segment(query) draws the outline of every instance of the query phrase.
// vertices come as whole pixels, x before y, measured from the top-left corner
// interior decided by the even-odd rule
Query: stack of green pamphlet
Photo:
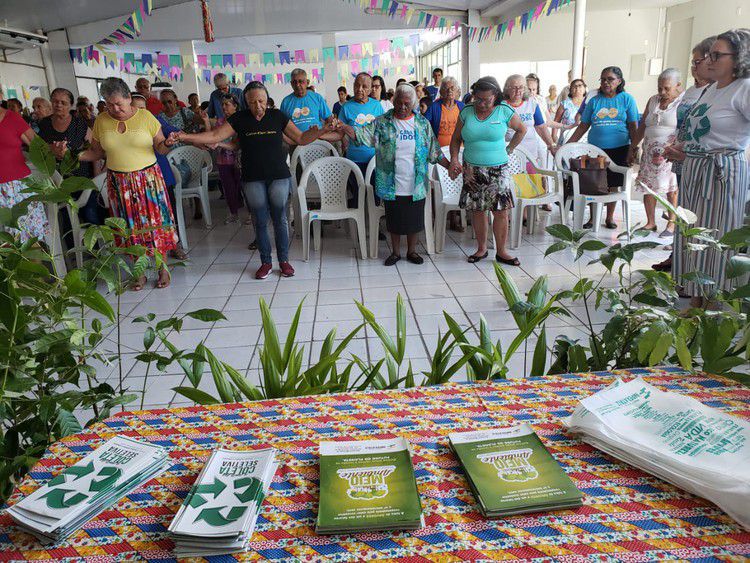
[[[217,449],[212,454],[169,527],[176,545],[175,554],[182,557],[195,557],[227,554],[246,550],[247,544],[253,533],[261,505],[267,493],[278,465],[275,459],[276,449],[249,451],[238,451]]]
[[[165,470],[170,464],[167,452],[164,448],[117,435],[74,465],[67,468],[39,489],[7,510],[15,521],[24,529],[30,532],[46,543],[55,542],[65,538],[103,510],[107,509],[126,494]]]
[[[471,488],[478,501],[482,515],[490,518],[525,513],[549,511],[577,507],[582,504],[582,495],[544,446],[530,426],[525,424],[513,427],[454,433],[449,435],[450,444],[464,469]]]
[[[421,505],[408,446],[403,438],[381,440],[320,442],[320,497],[316,531],[323,534],[341,533],[370,530],[394,530],[415,529],[424,525]]]

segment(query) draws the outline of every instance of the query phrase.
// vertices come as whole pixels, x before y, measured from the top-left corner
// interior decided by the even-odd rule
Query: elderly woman
[[[40,97],[36,97],[32,102],[32,108],[33,110],[31,124],[32,129],[38,134],[39,130],[38,125],[41,120],[52,114],[52,104],[46,98]]]
[[[191,108],[180,107],[176,93],[170,89],[165,89],[160,92],[160,100],[164,110],[157,116],[161,121],[178,130],[190,132],[196,132],[200,130],[203,121],[201,113],[194,113]]]
[[[666,146],[674,143],[677,130],[677,110],[682,97],[680,71],[674,68],[667,68],[658,76],[658,94],[649,99],[637,130],[631,141],[628,165],[634,164],[639,145],[643,140],[643,150],[635,189],[643,193],[647,222],[643,228],[653,231],[657,230],[655,217],[656,197],[646,192],[646,188],[666,197],[673,205],[677,205],[677,180],[670,161],[665,158],[664,153]],[[670,213],[669,223],[660,236],[670,238],[673,234],[673,217]]]
[[[111,215],[124,219],[130,232],[128,243],[145,246],[150,256],[157,252],[165,256],[177,247],[178,236],[164,178],[157,162],[155,152],[167,153],[169,149],[161,130],[161,125],[149,111],[131,106],[131,93],[126,83],[118,78],[107,78],[101,83],[100,92],[107,105],[107,112],[98,115],[94,125],[90,149],[79,153],[79,160],[91,163],[105,158],[107,169],[106,184]],[[156,288],[167,288],[171,282],[169,272],[164,265],[159,272]],[[143,289],[147,277],[141,276],[133,281],[132,289],[136,291]]]
[[[509,255],[506,249],[509,210],[515,206],[508,168],[508,153],[513,151],[524,138],[526,128],[518,114],[506,103],[502,101],[502,92],[496,80],[488,76],[479,79],[471,88],[473,103],[462,110],[450,144],[450,175],[454,179],[463,172],[463,186],[459,201],[460,207],[472,212],[472,223],[475,231],[478,247],[477,251],[467,259],[472,264],[487,257],[487,210],[494,214],[493,228],[495,237],[496,260],[507,265],[520,266],[519,260]],[[515,131],[506,147],[506,134],[508,129]],[[459,159],[459,151],[463,143],[463,166]]]
[[[439,99],[432,103],[424,117],[429,121],[433,131],[438,141],[440,147],[449,146],[449,145],[458,120],[460,111],[464,108],[464,103],[457,100],[459,89],[458,83],[455,78],[448,76],[442,79],[439,92]]]
[[[82,118],[72,115],[71,110],[75,99],[72,92],[64,88],[55,88],[51,94],[53,113],[39,122],[39,136],[50,145],[55,156],[60,160],[68,149],[76,153],[84,149],[85,145],[90,143],[92,138],[92,131]],[[90,224],[101,224],[105,215],[104,209],[100,204],[98,197],[92,196],[86,204],[78,210],[78,214],[81,221]],[[74,171],[73,175],[92,178],[99,172],[98,163],[80,162],[79,168]]]
[[[401,258],[400,250],[401,236],[406,234],[407,242],[406,260],[415,264],[421,264],[425,261],[416,251],[418,233],[424,230],[424,208],[426,195],[429,191],[428,165],[438,163],[447,168],[449,163],[442,153],[428,121],[414,112],[418,101],[415,89],[411,85],[403,84],[396,89],[393,101],[394,108],[368,125],[356,129],[348,125],[341,125],[343,133],[352,139],[353,144],[373,147],[376,152],[376,178],[375,183],[377,194],[384,202],[387,229],[391,235],[392,251],[384,262],[386,266],[395,265]]]
[[[459,85],[455,78],[447,76],[440,82],[439,98],[429,106],[424,116],[429,121],[433,131],[441,147],[449,146],[458,120],[460,111],[464,108],[465,104],[457,99],[459,92]],[[450,211],[449,217],[451,229],[460,232],[464,232],[460,222],[461,216],[459,211]]]
[[[733,29],[718,35],[708,53],[707,74],[715,82],[708,87],[686,117],[682,143],[667,149],[667,157],[684,162],[680,197],[682,206],[694,212],[698,218],[697,225],[712,230],[718,237],[743,225],[750,175],[745,151],[750,144],[750,29]],[[688,250],[685,238],[677,234],[674,245],[673,276],[680,284],[682,275],[698,270],[715,280],[714,290],[730,289],[732,283],[726,277],[726,265],[729,253],[708,249],[698,252]],[[692,281],[682,282],[684,292],[692,297],[692,306],[703,306],[703,288]]]
[[[288,137],[295,145],[306,145],[335,129],[333,118],[327,120],[324,128],[318,129],[312,128],[302,133],[286,114],[276,109],[268,109],[268,92],[262,82],[252,81],[244,88],[244,96],[249,109],[238,111],[229,117],[226,122],[206,132],[197,134],[173,133],[170,137],[170,143],[181,141],[189,143],[210,145],[221,142],[236,135],[238,139],[241,152],[242,186],[246,200],[253,214],[261,265],[255,275],[255,279],[266,279],[272,270],[271,243],[268,234],[268,222],[272,220],[275,234],[277,255],[282,277],[294,276],[294,269],[288,261],[289,239],[286,210],[287,202],[291,189],[291,176],[283,146],[283,136]]]
[[[513,108],[525,127],[526,133],[519,146],[531,156],[537,166],[544,166],[547,160],[546,150],[553,154],[557,150],[553,141],[544,116],[547,108],[542,108],[536,98],[528,90],[526,78],[518,74],[507,77],[503,91],[506,103]],[[506,132],[506,140],[510,141],[516,132],[510,129]],[[542,149],[546,145],[546,149]]]
[[[16,112],[0,107],[0,208],[10,208],[24,200],[27,196],[22,192],[26,187],[22,180],[31,174],[27,165],[22,150],[24,145],[29,145],[35,135],[33,131],[23,118]],[[0,229],[15,234],[19,234],[23,243],[33,236],[40,239],[45,236],[48,226],[47,219],[43,205],[39,202],[34,202],[29,206],[27,214],[18,220],[19,231],[0,225]]]
[[[614,164],[626,167],[630,149],[630,140],[634,137],[638,124],[638,111],[635,99],[625,91],[625,82],[621,69],[615,66],[603,68],[600,75],[600,86],[597,94],[584,103],[581,114],[581,122],[567,142],[576,142],[588,132],[588,142],[602,149]],[[611,229],[617,228],[614,218],[615,203],[608,203],[605,224],[606,228]],[[610,187],[622,186],[624,181],[623,175],[607,170],[607,180]],[[593,218],[583,226],[590,229],[593,225]]]

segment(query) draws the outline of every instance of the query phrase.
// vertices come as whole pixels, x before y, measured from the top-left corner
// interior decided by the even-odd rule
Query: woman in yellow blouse
[[[79,155],[80,160],[87,161],[106,160],[107,172],[107,188],[110,213],[125,220],[131,232],[128,243],[142,245],[148,249],[150,255],[157,251],[166,258],[167,252],[176,248],[178,240],[174,218],[163,177],[156,160],[155,151],[166,154],[170,149],[165,145],[160,123],[147,110],[132,108],[130,90],[125,82],[118,78],[106,78],[99,89],[107,106],[107,112],[98,114],[93,129],[93,137],[90,148]],[[159,273],[156,288],[164,288],[170,284],[170,274],[164,266]],[[132,288],[137,291],[143,289],[147,277],[142,276],[133,281]]]

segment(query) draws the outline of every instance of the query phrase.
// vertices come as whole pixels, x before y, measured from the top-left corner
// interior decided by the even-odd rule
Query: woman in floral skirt
[[[107,112],[99,115],[94,125],[91,148],[78,156],[81,161],[94,161],[104,158],[108,169],[106,182],[111,215],[125,220],[131,232],[127,243],[146,247],[150,256],[156,251],[165,256],[177,247],[178,237],[164,179],[156,161],[155,150],[165,155],[170,149],[165,145],[160,123],[146,110],[132,107],[130,90],[125,82],[118,78],[108,78],[102,82],[100,91],[107,105]],[[170,285],[170,275],[165,266],[159,272],[156,288],[164,288]],[[139,292],[146,284],[146,277],[142,276],[132,281],[132,289]]]

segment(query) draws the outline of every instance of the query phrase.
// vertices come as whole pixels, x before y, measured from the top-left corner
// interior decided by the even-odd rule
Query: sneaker
[[[272,263],[263,263],[259,269],[255,272],[255,278],[259,280],[267,278],[272,270]]]
[[[284,277],[290,277],[294,276],[295,272],[294,268],[292,266],[289,262],[280,262],[279,267],[280,265],[281,275]]]

